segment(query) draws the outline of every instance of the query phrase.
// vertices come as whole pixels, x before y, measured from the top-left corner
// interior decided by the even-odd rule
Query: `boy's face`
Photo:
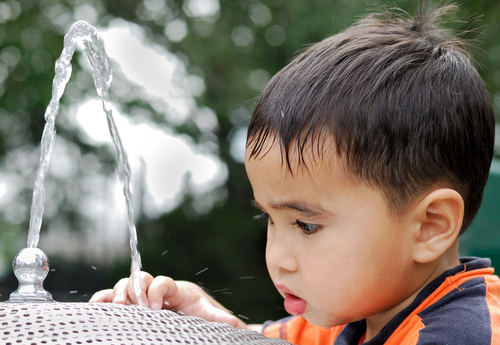
[[[291,152],[293,176],[283,163],[279,144],[274,144],[267,153],[256,158],[249,158],[251,148],[246,151],[246,169],[253,188],[256,205],[269,217],[266,259],[270,276],[285,301],[285,309],[292,315],[302,314],[308,321],[326,328],[363,319],[376,314],[383,315],[402,309],[421,282],[420,277],[416,276],[412,253],[413,232],[408,230],[414,226],[406,215],[397,220],[390,216],[381,192],[362,183],[356,183],[349,179],[334,153],[315,160],[306,155],[306,167],[297,165],[296,153]]]

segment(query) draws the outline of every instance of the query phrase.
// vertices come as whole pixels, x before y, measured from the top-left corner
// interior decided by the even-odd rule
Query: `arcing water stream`
[[[84,21],[78,21],[72,25],[64,38],[64,49],[55,64],[55,74],[52,87],[52,97],[44,115],[46,122],[42,136],[40,161],[36,174],[31,210],[28,240],[28,248],[34,248],[38,246],[45,201],[45,192],[44,181],[48,168],[51,154],[55,139],[55,119],[59,109],[59,103],[72,72],[71,60],[77,45],[79,45],[87,57],[91,65],[94,82],[98,95],[102,98],[103,108],[106,115],[111,137],[116,149],[117,165],[117,174],[122,185],[127,205],[129,234],[132,260],[131,270],[133,277],[136,296],[139,305],[141,305],[141,281],[140,277],[141,263],[140,255],[137,249],[137,234],[133,218],[133,205],[131,183],[131,169],[113,118],[108,90],[112,80],[112,70],[109,58],[105,50],[104,42],[94,27]]]

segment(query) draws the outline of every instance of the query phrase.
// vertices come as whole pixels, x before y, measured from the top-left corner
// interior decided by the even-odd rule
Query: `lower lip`
[[[290,314],[295,316],[304,314],[306,307],[306,302],[302,299],[294,295],[289,293],[285,293],[285,297],[284,306],[287,312]]]

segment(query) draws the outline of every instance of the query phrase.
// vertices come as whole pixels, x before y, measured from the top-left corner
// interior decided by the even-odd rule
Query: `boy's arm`
[[[141,271],[142,283],[142,299],[145,305],[153,310],[166,309],[171,309],[182,313],[186,315],[197,316],[209,321],[227,323],[233,326],[243,329],[261,330],[261,325],[247,325],[239,319],[231,314],[229,311],[211,297],[197,285],[190,282],[182,281],[174,281],[172,278],[161,276],[154,278],[148,273]],[[136,297],[133,286],[132,279],[124,278],[117,283],[112,290],[110,289],[98,291],[92,297],[89,302],[110,302],[122,304],[127,304],[129,300],[133,303],[137,303]]]

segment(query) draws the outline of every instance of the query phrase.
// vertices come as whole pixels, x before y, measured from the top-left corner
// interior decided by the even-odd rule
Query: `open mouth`
[[[287,292],[285,292],[285,297],[284,306],[285,308],[288,313],[295,316],[304,314],[307,305],[306,301],[291,293]]]

